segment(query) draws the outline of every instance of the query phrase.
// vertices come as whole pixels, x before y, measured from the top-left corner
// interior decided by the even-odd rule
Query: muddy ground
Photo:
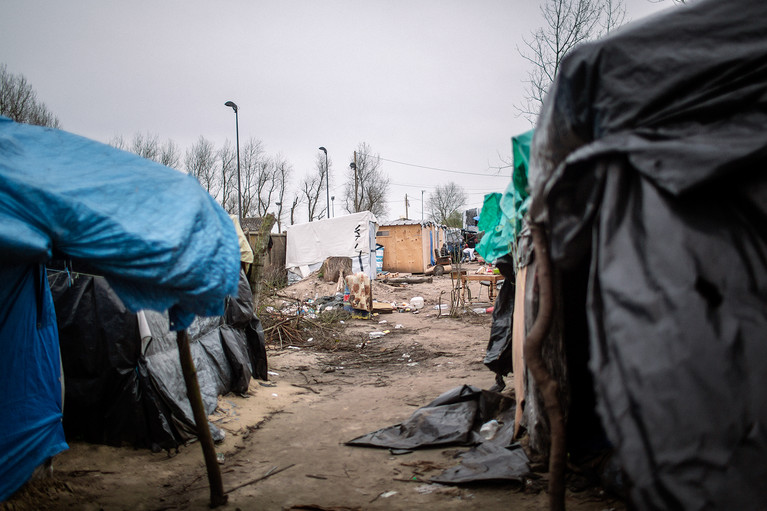
[[[428,478],[457,463],[455,456],[467,449],[460,447],[430,449],[394,456],[388,450],[344,446],[345,441],[401,421],[445,391],[467,383],[486,389],[494,384],[494,375],[482,364],[492,316],[471,312],[448,318],[434,309],[438,302],[449,303],[452,284],[448,274],[427,283],[396,286],[374,283],[375,300],[402,302],[421,295],[427,305],[416,314],[411,312],[383,314],[368,320],[348,319],[343,323],[323,323],[317,336],[305,331],[301,341],[268,344],[270,382],[252,381],[247,396],[224,395],[212,420],[227,433],[225,441],[215,447],[224,458],[221,467],[229,501],[223,510],[357,509],[361,510],[548,509],[545,473],[525,484],[505,483],[446,486],[428,483]],[[53,477],[32,483],[0,509],[163,510],[208,509],[209,495],[201,447],[195,443],[180,447],[178,454],[71,442],[69,450],[55,458]],[[269,303],[277,309],[294,303],[289,298],[305,299],[333,294],[335,286],[312,278],[279,291],[283,297]],[[622,504],[606,496],[598,487],[567,493],[567,509],[589,510],[624,509]],[[488,306],[486,287],[468,310]],[[370,331],[390,330],[383,338],[370,340]],[[507,394],[511,392],[511,378],[507,378]],[[473,297],[481,291],[474,283]]]

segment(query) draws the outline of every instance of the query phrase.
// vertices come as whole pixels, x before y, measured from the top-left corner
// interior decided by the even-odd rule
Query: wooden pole
[[[523,349],[525,361],[542,395],[551,430],[551,447],[549,457],[549,505],[551,511],[565,511],[565,494],[564,475],[566,459],[566,438],[563,413],[559,399],[559,386],[546,367],[542,354],[543,342],[549,332],[553,315],[553,295],[551,269],[545,234],[541,225],[532,224],[531,228],[537,265],[536,274],[539,291],[539,308],[535,321],[524,343]]]
[[[354,213],[359,212],[358,195],[358,184],[357,161],[357,153],[358,152],[354,151],[354,169],[355,185],[354,208]]]
[[[191,352],[188,334],[186,330],[177,332],[177,342],[182,370],[187,389],[187,394],[192,408],[199,440],[202,448],[207,470],[210,489],[210,507],[214,508],[226,504],[229,498],[224,492],[222,478],[211,433],[209,428],[207,416],[204,409],[201,393]]]

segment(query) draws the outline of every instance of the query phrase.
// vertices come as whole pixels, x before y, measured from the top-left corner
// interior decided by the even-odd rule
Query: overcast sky
[[[170,138],[184,151],[202,135],[220,147],[226,139],[235,142],[235,114],[223,104],[230,99],[239,105],[240,140],[261,139],[268,154],[282,153],[293,166],[291,197],[300,178],[313,170],[319,146],[326,146],[331,163],[331,194],[339,197],[355,147],[364,141],[383,158],[382,170],[390,177],[389,220],[405,215],[405,193],[410,199],[410,218],[421,219],[421,189],[426,199],[437,184],[453,181],[465,188],[471,207],[480,207],[484,194],[505,189],[511,169],[493,170],[510,157],[510,138],[533,127],[513,108],[523,100],[524,80],[529,67],[516,50],[541,20],[537,2],[516,0],[254,1],[109,1],[5,0],[0,17],[0,59],[9,72],[25,76],[65,130],[105,142],[120,134],[128,141],[136,132],[157,134],[162,142]],[[627,0],[628,18],[635,20],[671,5],[640,0]],[[336,215],[341,214],[339,198],[335,199]]]

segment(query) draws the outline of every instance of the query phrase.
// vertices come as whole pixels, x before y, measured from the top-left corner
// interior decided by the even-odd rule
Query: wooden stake
[[[196,371],[191,353],[188,334],[186,330],[177,332],[177,343],[182,370],[187,389],[187,393],[193,412],[199,441],[202,448],[207,470],[210,489],[210,507],[213,508],[227,504],[228,496],[224,494],[222,479],[213,441],[203,403]]]
[[[551,429],[551,447],[549,457],[549,510],[554,511],[565,511],[565,494],[564,475],[566,459],[566,438],[563,414],[558,395],[559,386],[546,367],[542,354],[543,342],[549,332],[553,315],[553,295],[551,270],[546,237],[541,225],[532,224],[531,228],[537,265],[536,274],[539,290],[539,306],[536,318],[523,346],[525,362],[542,394]]]

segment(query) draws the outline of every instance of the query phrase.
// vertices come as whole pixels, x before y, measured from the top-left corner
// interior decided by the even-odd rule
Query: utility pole
[[[405,215],[406,219],[409,219],[408,208],[408,198],[406,193],[405,196],[405,205],[406,213]]]
[[[358,152],[354,151],[354,165],[353,170],[354,168],[355,185],[354,192],[355,190],[354,208],[354,212],[359,212],[358,195],[358,183],[357,160],[357,153]]]
[[[423,224],[424,218],[424,190],[422,190],[421,192],[422,198],[422,202],[421,221]]]

